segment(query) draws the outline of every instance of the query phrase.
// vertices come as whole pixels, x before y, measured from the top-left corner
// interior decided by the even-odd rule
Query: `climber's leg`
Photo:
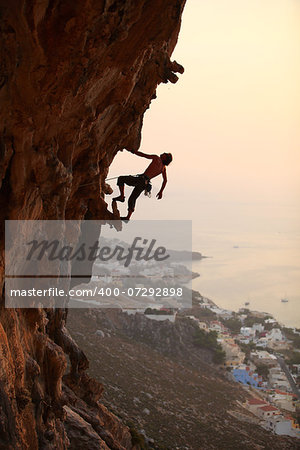
[[[131,216],[133,212],[133,211],[128,210],[128,213],[126,217],[120,217],[120,220],[129,221]]]
[[[125,195],[124,190],[125,186],[124,185],[126,184],[130,186],[135,186],[136,184],[136,178],[132,176],[120,176],[117,181],[117,185],[119,186],[120,194],[118,197],[113,198],[113,201],[117,201],[124,202],[125,200]]]
[[[131,216],[135,209],[136,200],[141,194],[144,191],[145,187],[143,183],[139,183],[139,185],[134,188],[128,200],[128,213],[126,217],[123,217],[120,219],[125,220],[129,220]]]
[[[121,187],[119,187],[120,191],[120,196],[116,197],[113,198],[113,201],[117,201],[124,202],[125,200],[124,189],[124,185]]]

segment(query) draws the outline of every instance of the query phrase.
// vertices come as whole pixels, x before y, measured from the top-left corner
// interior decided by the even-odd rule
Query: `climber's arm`
[[[143,157],[147,159],[152,159],[156,156],[158,155],[151,154],[153,155],[146,154],[142,152],[133,150],[127,150],[130,152],[138,156]]]
[[[167,178],[166,169],[165,167],[162,173],[163,181],[163,182],[160,190],[157,195],[157,198],[160,199],[162,198],[162,195],[164,190],[167,183]]]

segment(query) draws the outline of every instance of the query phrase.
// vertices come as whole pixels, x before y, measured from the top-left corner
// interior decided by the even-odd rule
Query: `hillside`
[[[140,314],[130,315],[117,310],[71,310],[68,319],[70,332],[90,359],[90,374],[104,385],[103,401],[110,408],[126,423],[133,423],[136,430],[143,433],[149,438],[148,443],[151,448],[180,449],[290,449],[297,448],[297,442],[293,439],[275,436],[256,425],[253,415],[249,415],[237,402],[243,402],[250,395],[236,383],[228,380],[225,371],[212,363],[212,352],[197,348],[194,344],[195,323],[185,318],[176,320],[175,324],[168,321],[162,322],[151,320]]]

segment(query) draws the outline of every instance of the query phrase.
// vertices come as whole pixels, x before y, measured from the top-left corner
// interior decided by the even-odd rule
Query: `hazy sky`
[[[141,150],[150,153],[173,152],[174,160],[168,169],[168,183],[163,200],[156,200],[155,195],[160,186],[160,180],[155,178],[152,199],[139,198],[134,218],[181,218],[192,219],[200,225],[203,218],[230,223],[230,210],[238,211],[227,204],[243,203],[260,204],[259,220],[267,219],[271,209],[277,205],[287,208],[300,202],[300,1],[295,0],[187,0],[179,40],[172,57],[185,67],[185,72],[180,78],[176,85],[160,85],[157,95],[145,117]],[[110,170],[110,175],[141,173],[147,164],[147,160],[136,157],[125,151],[117,156]],[[289,219],[294,226],[300,223],[299,217],[294,211]]]

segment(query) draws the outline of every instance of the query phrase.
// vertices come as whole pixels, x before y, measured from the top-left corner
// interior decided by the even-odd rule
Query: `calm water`
[[[272,211],[247,205],[230,215],[230,221],[223,220],[219,222],[222,226],[215,227],[217,222],[213,221],[194,226],[193,236],[193,248],[212,258],[193,263],[193,270],[201,274],[200,278],[193,280],[193,288],[214,301],[221,307],[236,310],[243,306],[246,301],[250,302],[249,309],[270,312],[281,322],[287,325],[300,327],[300,234],[297,230],[295,216],[285,209],[273,208]],[[288,297],[289,303],[280,302],[282,297]],[[239,220],[233,221],[235,215]]]

